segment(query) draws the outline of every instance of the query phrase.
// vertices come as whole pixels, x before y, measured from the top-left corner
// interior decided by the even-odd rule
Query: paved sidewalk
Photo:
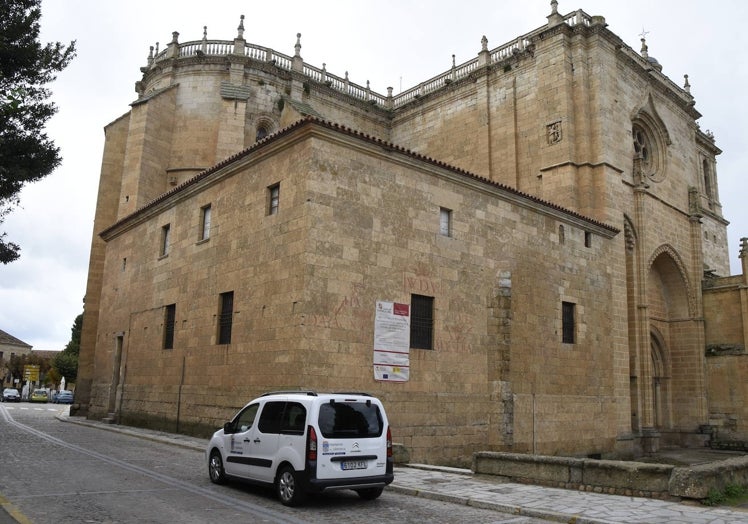
[[[640,523],[653,524],[665,523],[694,524],[748,524],[748,511],[737,509],[713,508],[702,506],[697,503],[678,503],[638,497],[619,496],[504,482],[499,479],[484,475],[475,476],[468,470],[459,470],[426,466],[412,465],[396,469],[394,482],[390,488],[403,493],[524,516],[578,524]]]
[[[618,496],[505,482],[494,476],[474,475],[468,470],[420,465],[396,468],[394,482],[387,488],[401,493],[476,507],[517,515],[577,524],[643,523],[648,524],[748,524],[748,510],[742,509],[713,508],[702,506],[697,503],[680,503],[637,497]],[[59,416],[63,421],[85,425],[204,451],[207,440],[187,436],[91,421],[78,417]]]

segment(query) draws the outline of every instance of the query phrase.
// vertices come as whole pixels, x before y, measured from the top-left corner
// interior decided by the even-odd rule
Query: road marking
[[[141,466],[103,454],[63,440],[32,427],[15,421],[8,411],[0,405],[0,419],[21,430],[59,446],[88,456],[109,464],[134,473],[143,475],[173,488],[206,498],[260,519],[264,522],[270,522],[280,524],[305,524],[307,520],[302,520],[290,515],[286,515],[278,511],[260,506],[250,502],[246,502],[233,498],[230,493],[219,493],[213,488],[209,489],[159,473]]]

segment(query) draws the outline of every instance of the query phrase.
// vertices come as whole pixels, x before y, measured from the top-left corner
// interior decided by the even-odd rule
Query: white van
[[[267,393],[246,405],[236,416],[213,435],[206,450],[210,481],[220,484],[231,478],[274,485],[279,498],[284,505],[293,506],[301,504],[309,493],[318,493],[329,490],[353,489],[364,499],[376,499],[394,478],[391,433],[384,407],[378,399],[365,393],[316,393],[311,391]]]

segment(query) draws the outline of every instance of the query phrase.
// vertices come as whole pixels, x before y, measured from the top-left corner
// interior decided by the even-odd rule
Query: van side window
[[[303,405],[295,402],[288,402],[282,418],[280,432],[284,434],[303,435],[305,430],[306,414],[306,410]]]
[[[272,402],[266,402],[260,414],[258,425],[259,431],[263,433],[280,433],[281,420],[286,402],[282,401]]]
[[[251,428],[253,424],[255,417],[259,407],[259,404],[252,404],[242,411],[236,418],[234,422],[234,427],[236,432],[244,432]]]

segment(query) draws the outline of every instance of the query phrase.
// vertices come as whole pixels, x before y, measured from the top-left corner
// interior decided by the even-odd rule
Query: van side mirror
[[[226,422],[223,427],[224,433],[225,434],[229,434],[234,433],[234,431],[233,426],[231,422]]]

